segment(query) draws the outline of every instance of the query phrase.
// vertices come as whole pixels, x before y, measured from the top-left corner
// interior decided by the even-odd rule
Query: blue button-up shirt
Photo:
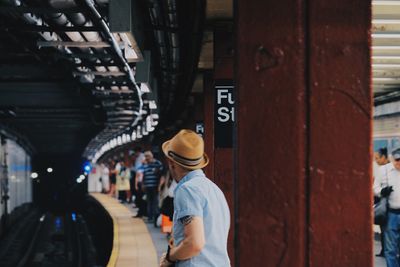
[[[174,241],[176,246],[180,244],[184,238],[184,226],[180,219],[186,216],[197,216],[202,218],[204,224],[205,238],[205,245],[199,255],[187,260],[177,262],[176,267],[229,267],[230,263],[227,251],[227,241],[230,224],[230,217],[229,208],[223,193],[214,183],[207,178],[202,170],[195,170],[188,173],[178,184],[174,192],[174,208],[173,229]]]

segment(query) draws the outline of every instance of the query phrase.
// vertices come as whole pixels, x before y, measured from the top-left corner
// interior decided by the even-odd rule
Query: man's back
[[[227,246],[227,240],[230,224],[230,215],[228,206],[225,198],[221,190],[211,181],[207,178],[201,170],[197,170],[189,173],[178,185],[175,193],[174,234],[174,239],[177,246],[184,239],[184,227],[180,221],[180,219],[186,216],[198,216],[203,219],[204,227],[204,231],[206,243],[200,254],[186,261],[179,261],[176,267],[198,266],[223,267],[230,266],[230,264],[226,248]]]

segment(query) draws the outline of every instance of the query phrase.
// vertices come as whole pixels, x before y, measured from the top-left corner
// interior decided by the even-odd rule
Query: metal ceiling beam
[[[0,82],[0,91],[3,90],[9,90],[13,92],[21,90],[22,91],[30,90],[31,91],[35,91],[36,93],[41,92],[51,92],[58,93],[55,91],[60,90],[69,90],[71,91],[78,88],[76,83],[64,82],[57,83],[55,82]]]
[[[103,72],[95,71],[92,71],[88,72],[73,72],[73,75],[82,76],[88,75],[103,76],[126,76],[127,74],[125,72],[117,71],[114,72],[110,71]]]
[[[59,79],[63,76],[59,73],[58,74],[56,69],[45,66],[39,66],[36,64],[2,64],[0,67],[0,78],[5,79],[10,77],[19,78],[27,78],[36,79],[40,78],[47,79]]]
[[[400,14],[400,2],[396,1],[372,1],[372,13],[374,18],[389,17],[397,17],[398,19],[398,14]]]
[[[400,45],[391,45],[389,46],[372,46],[373,57],[374,56],[385,56],[400,55]]]
[[[76,63],[75,66],[80,67],[93,67],[102,66],[106,67],[111,66],[119,67],[119,65],[115,63],[101,62],[96,63],[88,62],[79,62],[81,63]]]
[[[373,80],[373,84],[377,85],[380,84],[399,84],[400,82],[400,77],[395,77],[397,78],[374,78]]]
[[[373,46],[382,46],[387,45],[389,46],[397,44],[400,42],[400,34],[396,33],[374,33],[370,36],[372,36],[372,40]]]
[[[70,47],[87,48],[91,48],[89,47],[96,48],[101,48],[110,47],[110,44],[106,42],[73,42],[55,41],[38,41],[37,44],[39,48],[42,47]]]
[[[24,14],[29,13],[36,14],[49,15],[57,13],[71,14],[76,13],[80,13],[82,12],[81,8],[77,7],[69,8],[59,8],[39,7],[38,7],[16,6],[2,6],[0,9],[0,13],[15,13]]]
[[[387,55],[383,56],[372,56],[372,63],[375,64],[400,64],[400,55]]]
[[[399,32],[400,30],[400,20],[398,19],[373,19],[372,22],[372,31],[375,32],[383,33],[392,32]]]
[[[396,70],[400,69],[400,64],[372,64],[372,69],[390,70],[394,69]]]
[[[77,58],[84,59],[95,59],[110,60],[110,63],[116,64],[114,62],[115,55],[105,54],[91,54],[79,53],[67,54],[63,54],[59,53],[54,55],[55,58],[60,58],[73,59]],[[120,64],[116,65],[119,66],[120,66]]]
[[[373,69],[372,71],[374,79],[375,78],[388,78],[393,77],[391,78],[400,77],[400,69],[394,70],[389,70],[377,69]]]
[[[100,30],[98,27],[94,26],[50,26],[28,25],[4,25],[4,23],[1,27],[2,29],[10,31],[29,32],[82,32],[95,32]]]

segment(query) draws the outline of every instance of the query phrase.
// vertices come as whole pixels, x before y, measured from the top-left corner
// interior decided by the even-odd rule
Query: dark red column
[[[233,191],[234,193],[233,180],[233,148],[222,148],[216,147],[214,135],[215,134],[214,121],[215,95],[215,83],[219,80],[233,80],[233,45],[233,22],[224,23],[216,23],[214,31],[214,73],[206,73],[204,82],[205,110],[205,137],[206,151],[210,156],[210,166],[205,169],[208,176],[219,186],[226,196],[231,212],[231,226],[228,244],[228,250],[233,267],[234,265],[234,204]]]
[[[372,267],[371,181],[370,174],[371,109],[369,44],[370,2],[358,0],[350,3],[342,0],[329,3],[325,1],[272,1],[238,0],[236,4],[236,66],[235,73],[237,88],[237,142],[235,152],[235,172],[236,242],[235,251],[237,267],[254,266],[329,266]]]
[[[305,216],[306,207],[305,198],[305,122],[306,103],[305,84],[303,15],[301,1],[258,1],[239,0],[237,10],[237,56],[236,69],[238,100],[238,139],[236,159],[236,179],[238,222],[236,256],[240,267],[251,266],[305,266],[306,223]]]
[[[370,39],[369,32],[371,20],[371,2],[360,0],[350,1],[340,0],[335,2],[323,1],[311,1],[309,8],[309,86],[310,90],[309,103],[310,107],[309,152],[309,204],[310,266],[346,266],[357,267],[372,266],[371,223],[371,177],[370,173],[371,155],[371,116],[370,61]]]

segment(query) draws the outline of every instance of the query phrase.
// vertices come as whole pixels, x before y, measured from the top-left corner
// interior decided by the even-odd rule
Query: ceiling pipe
[[[131,82],[134,87],[138,101],[138,110],[140,115],[143,107],[143,103],[140,90],[136,83],[133,72],[125,59],[117,41],[116,40],[114,36],[110,31],[109,27],[108,26],[105,22],[102,17],[97,10],[94,5],[94,2],[91,0],[85,0],[85,2],[87,6],[92,13],[93,15],[98,21],[100,25],[103,29],[117,54],[123,64]],[[139,120],[140,120],[140,116],[138,116],[132,124],[132,126],[136,125]]]
[[[64,8],[70,8],[75,7],[77,6],[77,2],[76,4],[75,0],[49,0],[49,3],[52,7],[61,9]]]

